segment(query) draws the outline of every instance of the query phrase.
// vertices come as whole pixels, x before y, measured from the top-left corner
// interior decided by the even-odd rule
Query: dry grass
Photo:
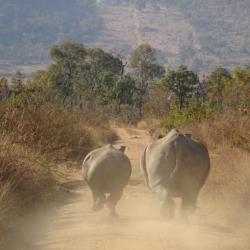
[[[165,133],[165,129],[164,129],[160,120],[155,118],[146,118],[146,119],[139,122],[138,121],[137,127],[138,129],[142,129],[147,130],[148,134],[154,139],[157,139],[160,135],[164,135]]]
[[[49,105],[37,106],[27,106],[23,108],[15,108],[8,106],[1,105],[0,108],[0,207],[0,232],[3,231],[3,225],[9,214],[12,212],[16,213],[20,207],[26,207],[29,202],[47,196],[53,188],[58,180],[59,173],[65,172],[64,166],[80,166],[80,162],[84,157],[87,152],[101,144],[110,142],[116,139],[116,134],[111,130],[107,121],[103,120],[100,116],[89,113],[71,112],[66,111],[54,106]]]
[[[17,108],[5,107],[0,110],[1,121],[0,125],[0,129],[6,133],[12,142],[12,143],[24,145],[28,147],[34,148],[41,153],[54,158],[56,157],[62,160],[73,158],[73,159],[80,158],[98,143],[101,144],[115,139],[115,134],[111,131],[107,122],[103,121],[99,121],[99,117],[92,117],[88,114],[84,114],[79,112],[68,112],[52,105],[36,106],[38,107],[32,105],[24,108]]]
[[[50,185],[52,184],[52,179],[49,171],[49,167],[46,163],[46,160],[42,156],[37,154],[33,150],[20,145],[13,144],[5,135],[1,134],[0,137],[0,228],[1,236],[4,237],[6,231],[5,228],[8,227],[8,221],[14,213],[14,215],[18,214],[18,210],[41,196],[42,190],[48,190]],[[4,239],[0,237],[0,242]]]
[[[200,197],[199,207],[199,211],[202,211],[209,216],[210,223],[217,223],[218,219],[226,226],[227,225],[231,227],[239,229],[250,226],[249,214],[250,208],[250,185],[249,181],[250,177],[250,168],[249,170],[250,154],[242,150],[225,147],[216,153],[210,152],[211,162],[211,170],[209,177]]]
[[[13,108],[9,107],[1,110],[1,121],[0,126],[1,130],[5,132],[13,143],[24,145],[34,148],[40,152],[49,155],[58,155],[59,152],[66,156],[75,156],[79,152],[86,153],[93,144],[93,142],[90,134],[84,126],[78,120],[76,123],[76,117],[57,108],[46,106],[37,107],[33,106],[29,106],[24,108]]]
[[[214,219],[215,220],[219,213],[226,223],[237,226],[241,226],[248,223],[250,226],[250,221],[245,218],[249,216],[250,206],[250,167],[250,117],[246,114],[237,114],[233,113],[226,113],[210,119],[184,126],[181,130],[185,132],[191,132],[194,138],[199,140],[206,144],[210,152],[211,164],[211,171],[206,185],[203,191],[203,202],[199,203],[204,205],[210,208],[211,215],[216,215]],[[208,201],[209,206],[206,205]]]
[[[222,114],[210,119],[199,122],[194,123],[183,127],[182,130],[186,132],[192,132],[195,138],[196,138],[207,144],[211,151],[223,147],[228,146],[232,148],[238,148],[250,152],[250,116],[247,114],[237,114],[227,112],[229,113]]]

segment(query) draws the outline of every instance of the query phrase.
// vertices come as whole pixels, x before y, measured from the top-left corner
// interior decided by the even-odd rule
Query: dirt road
[[[127,152],[132,161],[134,171],[132,179],[129,185],[126,189],[123,197],[118,206],[119,219],[109,219],[107,209],[97,213],[92,213],[91,208],[91,196],[87,187],[82,184],[80,175],[68,184],[69,192],[67,196],[60,205],[45,210],[39,211],[29,216],[25,216],[23,221],[22,227],[19,233],[19,238],[11,242],[9,249],[14,250],[170,250],[193,250],[218,249],[229,250],[250,249],[250,231],[246,228],[236,227],[235,224],[225,223],[224,219],[217,215],[217,209],[209,205],[210,200],[206,203],[206,194],[202,192],[198,209],[188,224],[183,224],[178,221],[178,213],[176,221],[168,222],[161,219],[159,212],[159,203],[157,199],[144,185],[138,170],[140,155],[146,144],[150,142],[151,138],[144,130],[117,128],[117,132],[121,139],[117,144],[127,145]]]

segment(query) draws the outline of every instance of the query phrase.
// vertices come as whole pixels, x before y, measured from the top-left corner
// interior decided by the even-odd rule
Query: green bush
[[[201,103],[197,104],[196,102],[193,102],[190,106],[186,108],[180,109],[174,105],[172,105],[172,106],[169,113],[164,118],[162,123],[164,128],[168,131],[172,129],[173,128],[179,128],[184,125],[192,122],[201,120],[208,117],[212,116],[216,112],[207,104],[209,103]]]

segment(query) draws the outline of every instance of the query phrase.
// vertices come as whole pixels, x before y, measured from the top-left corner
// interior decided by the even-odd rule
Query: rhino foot
[[[115,212],[110,212],[109,214],[109,218],[114,219],[120,218],[119,217],[119,215]]]
[[[169,201],[163,204],[162,203],[161,210],[161,214],[165,219],[170,220],[174,219],[174,211],[175,207],[174,202],[173,200],[169,200]]]

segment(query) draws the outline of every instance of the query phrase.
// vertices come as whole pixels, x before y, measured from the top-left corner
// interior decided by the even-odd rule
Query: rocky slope
[[[131,49],[142,43],[149,43],[159,51],[160,60],[167,67],[174,67],[180,64],[185,64],[200,72],[206,72],[218,66],[231,67],[238,65],[243,66],[248,64],[250,60],[250,1],[214,0],[207,1],[199,0],[178,1],[168,0],[162,1],[158,0],[154,1],[110,0],[100,0],[96,2],[88,0],[79,0],[63,1],[55,0],[51,1],[46,0],[41,3],[37,1],[25,0],[20,1],[14,0],[0,0],[0,68],[26,64],[39,64],[46,63],[48,59],[47,53],[51,44],[67,39],[83,42],[87,46],[98,46],[127,55]]]

